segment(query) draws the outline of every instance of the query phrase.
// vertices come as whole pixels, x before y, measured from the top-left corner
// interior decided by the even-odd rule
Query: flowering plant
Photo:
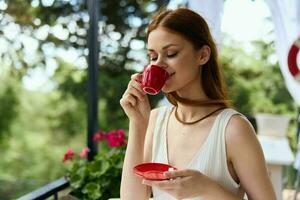
[[[90,150],[86,146],[78,155],[70,148],[64,155],[63,161],[67,166],[67,175],[69,179],[72,190],[71,194],[79,199],[98,200],[106,200],[113,197],[119,197],[120,184],[123,161],[125,154],[126,143],[125,136],[125,131],[121,129],[107,132],[99,131],[94,134],[93,141],[98,143],[98,146],[100,150],[93,160],[89,162],[86,158]]]

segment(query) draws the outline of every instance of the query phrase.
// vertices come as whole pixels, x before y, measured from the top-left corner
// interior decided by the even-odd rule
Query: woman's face
[[[200,50],[195,50],[191,42],[186,39],[181,35],[164,28],[160,27],[152,31],[151,31],[148,37],[148,55],[150,59],[150,63],[158,65],[166,69],[170,76],[162,89],[163,92],[168,93],[176,91],[183,93],[179,91],[187,91],[184,89],[190,89],[194,88],[199,91],[201,81],[200,78],[200,55]]]

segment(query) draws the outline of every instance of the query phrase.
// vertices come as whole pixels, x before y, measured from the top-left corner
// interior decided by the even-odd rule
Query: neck
[[[222,107],[223,106],[213,104],[209,105],[199,106],[192,106],[180,103],[181,102],[178,102],[177,107],[177,116],[184,121],[193,121],[198,119],[215,110]]]
[[[178,112],[178,107],[179,106],[175,107],[175,112],[174,114],[177,121],[184,125],[192,125],[197,123],[209,117],[215,113],[223,109],[224,109],[224,107],[220,107],[208,112],[208,113],[205,114],[200,117],[198,117],[198,118],[194,120],[190,120],[188,121],[183,119],[179,117]]]

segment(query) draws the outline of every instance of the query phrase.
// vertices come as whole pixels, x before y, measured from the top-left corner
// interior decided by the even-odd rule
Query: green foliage
[[[20,90],[19,85],[13,78],[9,77],[9,74],[5,73],[4,69],[2,69],[2,74],[1,73],[0,75],[0,80],[2,84],[0,86],[0,146],[5,144],[5,142],[4,141],[8,139],[11,134],[11,126],[14,121],[17,117],[18,115],[19,101],[19,97],[18,93]],[[0,68],[0,74],[1,72]]]
[[[285,83],[280,70],[278,62],[272,63],[270,62],[271,58],[274,54],[274,49],[273,44],[260,41],[255,42],[255,53],[251,54],[244,51],[232,41],[229,45],[222,46],[221,62],[223,67],[230,98],[233,102],[235,107],[240,111],[247,114],[254,114],[260,112],[279,114],[291,114],[295,113],[296,105],[286,88]]]
[[[46,120],[48,120],[48,124],[51,132],[57,135],[59,134],[72,136],[81,134],[85,132],[86,122],[87,124],[86,115],[86,105],[76,99],[77,98],[68,94],[62,94],[57,92],[50,96],[47,106],[49,109],[45,117]]]
[[[37,92],[23,91],[18,92],[19,100],[18,112],[18,117],[11,126],[11,137],[6,138],[6,145],[0,148],[1,155],[0,170],[0,199],[6,200],[11,199],[15,199],[46,184],[55,180],[60,177],[65,175],[63,166],[61,164],[63,154],[67,146],[71,146],[78,149],[84,145],[86,136],[84,130],[79,134],[74,135],[70,137],[60,130],[56,130],[52,129],[52,122],[48,118],[49,112],[51,113],[53,108],[47,105],[52,98],[53,94],[46,94]]]
[[[68,176],[70,179],[71,186],[73,190],[71,194],[79,199],[86,200],[106,200],[113,197],[119,197],[120,184],[123,161],[125,154],[125,146],[120,147],[111,149],[106,146],[104,147],[102,146],[101,150],[95,157],[93,161],[88,162],[87,160],[77,157],[73,158],[70,163],[65,164],[70,164],[68,172]]]
[[[28,75],[32,69],[37,68],[47,69],[47,61],[52,58],[57,66],[51,79],[57,90],[56,97],[49,102],[51,109],[47,118],[53,130],[72,134],[80,133],[86,125],[87,77],[86,66],[65,61],[63,55],[52,53],[51,51],[76,49],[78,60],[86,57],[87,44],[86,40],[89,26],[87,2],[82,0],[68,1],[60,0],[48,1],[28,0],[24,1],[16,0],[6,1],[7,7],[4,11],[5,15],[2,16],[1,30],[9,26],[21,27],[16,31],[17,35],[29,37],[37,44],[37,48],[30,52],[36,56],[32,59],[28,59],[28,46],[17,36],[13,37],[8,35],[4,31],[0,31],[0,37],[14,48],[6,53],[0,53],[2,57],[9,61],[12,66],[10,70],[17,74],[19,80]],[[145,29],[152,13],[160,7],[167,4],[168,0],[150,1],[112,0],[110,1],[101,1],[99,10],[101,34],[98,41],[100,45],[99,72],[99,126],[105,128],[111,128],[115,125],[125,127],[127,123],[126,118],[119,105],[119,101],[132,74],[136,72],[135,66],[143,66],[146,62],[144,49],[145,43]],[[151,98],[151,102],[154,106],[162,96]],[[140,48],[135,47],[134,43],[139,43]],[[58,32],[64,33],[62,37]]]

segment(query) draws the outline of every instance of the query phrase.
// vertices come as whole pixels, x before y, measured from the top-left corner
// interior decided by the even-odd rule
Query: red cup
[[[143,91],[151,95],[155,95],[159,93],[164,85],[169,76],[168,72],[164,69],[163,68],[156,65],[151,64],[146,67],[141,75],[139,76],[137,81],[141,83]]]

